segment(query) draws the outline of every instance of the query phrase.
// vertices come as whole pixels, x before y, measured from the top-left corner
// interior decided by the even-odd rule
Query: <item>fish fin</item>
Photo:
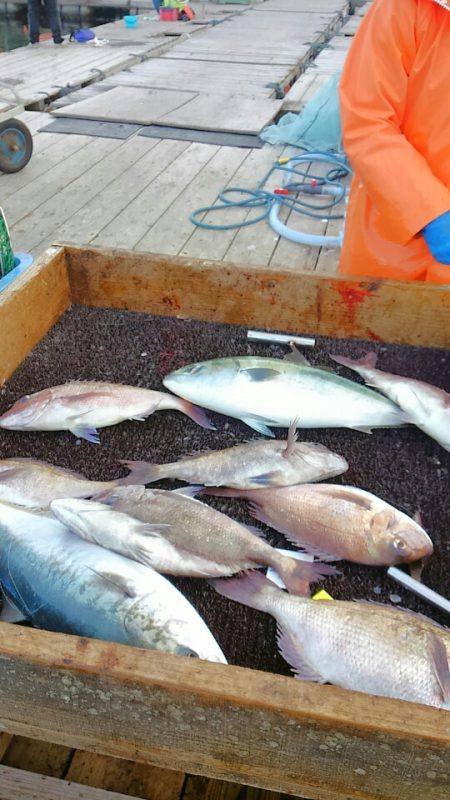
[[[255,502],[251,502],[249,505],[249,509],[251,514],[254,518],[267,525],[273,528],[273,524],[269,517],[265,514],[260,506]],[[226,496],[240,496],[238,495],[232,494]]]
[[[179,461],[188,461],[203,455],[207,455],[213,452],[212,448],[204,448],[200,450],[194,451],[184,454],[179,457]]]
[[[276,480],[277,476],[283,477],[282,470],[272,471],[273,472],[265,473],[260,475],[252,476],[248,479],[253,483],[257,485],[257,486],[266,487],[273,485],[278,485]]]
[[[440,636],[433,632],[429,636],[429,648],[433,663],[435,674],[441,690],[444,703],[450,704],[450,668],[446,648]]]
[[[244,423],[258,432],[266,436],[271,438],[275,438],[274,434],[267,425],[266,423],[271,424],[271,422],[262,418],[257,417],[253,416],[254,417],[243,417],[241,418]]]
[[[239,370],[241,373],[248,377],[250,381],[255,382],[261,382],[273,380],[277,378],[281,375],[281,370],[265,367],[256,367],[250,368],[250,367]]]
[[[361,432],[370,435],[373,433],[373,428],[367,426],[363,426],[349,425],[348,427],[353,430]]]
[[[348,368],[358,371],[358,367],[372,368],[376,368],[377,358],[377,353],[370,351],[359,359],[352,359],[348,357],[338,355],[330,354],[330,358],[337,363]]]
[[[324,679],[314,668],[309,665],[301,654],[299,645],[295,642],[293,638],[282,625],[278,624],[277,629],[277,644],[281,655],[290,666],[295,677],[301,680],[307,681],[325,683]]]
[[[267,541],[266,535],[262,530],[257,527],[253,525],[245,523],[244,527],[248,529],[250,533],[251,533],[264,541]]]
[[[127,467],[130,471],[130,474],[123,478],[117,480],[116,483],[123,486],[130,485],[145,485],[161,479],[165,477],[164,470],[164,465],[158,465],[143,461],[135,461],[121,460],[120,463]]]
[[[285,450],[283,452],[283,457],[287,459],[294,453],[295,447],[297,440],[297,430],[299,422],[299,418],[297,416],[291,423],[290,427],[289,427]]]
[[[283,358],[283,360],[288,362],[293,363],[298,365],[311,367],[311,364],[296,346],[294,342],[290,342],[289,345],[291,349],[291,352],[288,352]]]
[[[16,467],[14,468],[9,468],[0,471],[0,483],[9,481],[9,479],[21,474],[22,471],[20,467]]]
[[[206,486],[200,489],[199,494],[207,496],[230,497],[245,497],[246,490],[237,489],[233,488],[219,487]]]
[[[282,591],[277,587],[262,573],[256,570],[252,570],[242,577],[227,579],[214,579],[209,582],[218,593],[225,597],[242,603],[254,609],[263,611],[267,609],[265,599],[267,595]]]
[[[204,409],[183,399],[177,398],[180,402],[180,406],[179,410],[185,413],[186,415],[200,426],[209,430],[217,430],[207,415]]]
[[[202,485],[188,485],[190,486],[181,487],[177,489],[171,491],[171,492],[191,499],[195,499],[198,494],[204,494],[202,493],[208,494],[204,490]]]
[[[320,562],[337,561],[342,560],[341,558],[309,543],[301,541],[288,531],[280,531],[290,543],[303,552],[320,560]]]
[[[109,571],[97,570],[91,567],[88,567],[97,577],[118,589],[122,594],[131,598],[138,597],[134,584],[118,573],[111,572]]]
[[[15,623],[20,622],[26,620],[26,616],[18,609],[12,601],[8,598],[4,592],[2,592],[3,599],[3,603],[2,608],[0,614],[0,622]]]
[[[164,535],[167,529],[171,528],[171,525],[167,523],[142,523],[135,526],[135,532],[140,535],[147,537],[164,538]]]
[[[310,597],[310,583],[316,583],[326,576],[332,575],[336,575],[337,571],[334,567],[316,562],[304,562],[288,556],[284,556],[280,559],[278,564],[273,564],[283,581],[289,593],[306,597]]]
[[[70,431],[75,437],[84,439],[91,443],[100,444],[100,438],[98,432],[96,428],[91,426],[83,426],[82,423],[79,423],[74,425],[69,428]]]

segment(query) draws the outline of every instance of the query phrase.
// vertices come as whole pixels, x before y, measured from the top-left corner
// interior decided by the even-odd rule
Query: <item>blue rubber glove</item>
[[[433,257],[439,262],[445,265],[450,265],[450,211],[446,211],[427,225],[425,227],[422,232],[429,249]]]

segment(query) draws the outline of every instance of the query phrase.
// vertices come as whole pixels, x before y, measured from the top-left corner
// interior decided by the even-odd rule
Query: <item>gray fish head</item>
[[[50,508],[52,512],[57,519],[71,530],[81,536],[87,535],[90,526],[86,517],[86,513],[90,510],[89,501],[87,500],[71,498],[59,499],[53,500],[50,504]]]
[[[407,525],[403,524],[398,531],[394,532],[389,544],[391,552],[395,559],[395,563],[411,563],[429,557],[433,552],[433,543],[426,532],[412,521],[412,525]]]
[[[299,458],[303,464],[305,464],[316,470],[321,481],[342,474],[348,470],[349,465],[345,458],[330,450],[325,446],[319,443],[311,442],[298,442],[294,448],[293,454]]]
[[[224,389],[238,372],[240,367],[238,360],[226,358],[191,364],[181,368],[167,375],[163,382],[164,386],[172,392],[194,403],[204,405],[209,396],[216,396],[219,388]]]
[[[45,400],[42,396],[34,395],[26,395],[21,398],[7,411],[0,417],[0,427],[12,430],[22,430],[33,427],[33,425],[41,415],[46,404]]]
[[[427,533],[416,521],[405,514],[391,509],[386,509],[376,514],[372,520],[370,533],[372,541],[373,553],[378,558],[378,563],[391,564],[411,563],[430,556],[433,552],[433,544]]]

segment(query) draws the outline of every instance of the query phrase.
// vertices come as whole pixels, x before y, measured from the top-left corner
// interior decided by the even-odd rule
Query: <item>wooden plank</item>
[[[182,142],[180,149],[180,155],[157,177],[119,214],[101,232],[93,241],[97,245],[135,247],[149,229],[167,210],[176,199],[184,190],[208,161],[212,158],[217,151],[217,146]]]
[[[130,796],[100,789],[88,789],[82,785],[72,783],[59,779],[0,765],[0,795],[7,800],[126,800]]]
[[[60,777],[64,775],[70,762],[73,751],[70,747],[31,739],[23,736],[14,736],[2,763],[6,767],[33,772],[37,772],[41,775]],[[0,773],[0,798],[2,794],[1,770]]]
[[[190,211],[208,204],[212,204],[226,183],[232,179],[236,171],[246,158],[249,151],[238,148],[221,147],[196,175],[191,182],[139,241],[135,248],[139,250],[156,253],[178,254],[192,234],[194,229],[189,217]]]
[[[380,340],[388,342],[446,348],[450,343],[450,294],[446,286],[417,282],[383,282],[373,278],[359,279],[338,276],[326,278],[297,271],[221,263],[200,259],[67,247],[66,254],[73,301],[92,306],[106,306],[165,315],[173,308],[176,315],[300,333],[307,332],[330,336]]]
[[[0,724],[11,732],[21,733],[25,727],[33,736],[76,747],[173,768],[321,800],[410,800],[412,791],[429,800],[442,800],[447,787],[445,753],[448,742],[448,717],[437,709],[303,682],[291,678],[131,648],[115,644],[35,630],[1,623]]]
[[[196,97],[195,93],[180,92],[161,89],[150,89],[126,87],[116,87],[99,95],[59,108],[52,112],[55,117],[72,117],[105,121],[114,121],[147,125],[154,123],[185,105],[192,102]]]
[[[242,789],[239,785],[223,781],[216,780],[198,776],[188,776],[186,782],[182,798],[182,800],[240,800]]]
[[[236,93],[228,95],[219,91],[213,95],[201,94],[174,110],[160,116],[155,120],[158,124],[178,127],[225,132],[233,132],[245,134],[259,134],[263,127],[272,121],[282,106],[282,102],[273,99],[243,95],[236,103]]]
[[[162,769],[129,760],[112,758],[113,757],[76,750],[65,778],[69,781],[114,792],[121,792],[131,797],[138,797],[144,800],[179,800],[185,779],[184,773]]]
[[[0,294],[0,324],[1,336],[0,385],[12,374],[33,347],[41,340],[70,304],[69,289],[64,252],[61,248],[50,248],[46,253],[4,290]]]
[[[10,745],[13,738],[10,734],[4,733],[0,733],[0,761],[1,761],[8,749]]]

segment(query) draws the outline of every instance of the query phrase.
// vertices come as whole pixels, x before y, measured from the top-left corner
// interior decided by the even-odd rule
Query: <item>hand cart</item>
[[[24,105],[16,90],[4,81],[0,80],[0,171],[7,173],[19,172],[30,160],[33,149],[32,135],[29,129],[21,120],[15,119],[16,115],[23,113]],[[2,88],[12,93],[12,98],[1,93]]]

